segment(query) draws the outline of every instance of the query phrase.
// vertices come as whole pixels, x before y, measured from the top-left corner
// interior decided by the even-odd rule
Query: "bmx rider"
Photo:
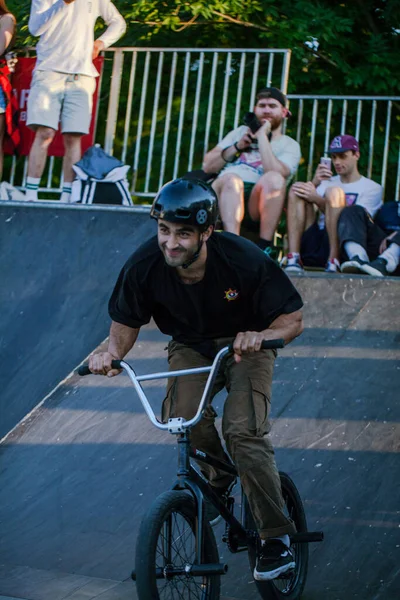
[[[217,197],[212,188],[201,181],[177,179],[162,187],[151,206],[151,217],[157,219],[158,233],[139,247],[131,256],[122,269],[109,302],[109,313],[112,321],[107,352],[95,354],[90,358],[89,367],[93,373],[113,376],[121,372],[111,367],[112,359],[123,359],[134,345],[141,327],[153,318],[161,331],[172,338],[168,346],[169,370],[209,366],[220,349],[233,341],[234,353],[224,359],[213,390],[213,396],[225,386],[228,392],[223,411],[222,430],[227,449],[236,466],[262,541],[253,577],[260,581],[271,580],[294,567],[289,535],[295,532],[295,525],[283,512],[284,504],[272,444],[268,436],[272,378],[276,351],[259,349],[263,340],[283,338],[287,344],[302,332],[302,300],[287,276],[275,263],[251,242],[234,234],[214,231],[217,214]],[[197,410],[207,377],[207,373],[169,379],[162,414],[164,422],[173,417],[192,418]],[[192,442],[195,447],[220,460],[228,460],[214,424],[216,413],[211,404],[205,410],[203,418],[191,431]],[[232,484],[232,477],[202,463],[199,468],[222,498]]]

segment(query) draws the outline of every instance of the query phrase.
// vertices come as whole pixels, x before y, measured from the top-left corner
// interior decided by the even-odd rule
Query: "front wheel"
[[[308,565],[308,543],[293,543],[291,547],[296,563],[295,569],[271,581],[264,582],[256,581],[256,585],[261,597],[265,600],[296,600],[300,599],[306,582]],[[307,526],[305,513],[302,501],[298,491],[293,481],[287,474],[280,472],[281,485],[283,498],[285,503],[285,512],[294,522],[298,533],[307,531]],[[247,501],[247,499],[244,495],[244,525],[246,529],[252,530],[256,530],[256,526]],[[253,573],[256,563],[256,545],[249,545],[248,550],[250,566]]]
[[[182,573],[188,565],[193,565],[196,554],[196,527],[197,517],[194,499],[189,493],[178,491],[168,491],[159,496],[151,507],[141,523],[136,545],[136,560],[135,564],[137,592],[139,600],[195,599],[202,600],[218,600],[220,596],[220,575],[208,575],[194,576],[188,572]],[[219,557],[215,537],[209,524],[205,521],[203,529],[203,550],[202,563],[219,563]]]

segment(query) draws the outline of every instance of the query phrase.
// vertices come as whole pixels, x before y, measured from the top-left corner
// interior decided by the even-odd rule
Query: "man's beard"
[[[166,262],[168,266],[176,268],[181,267],[187,263],[194,255],[197,251],[197,248],[193,249],[187,249],[180,247],[176,248],[177,253],[176,256],[170,256],[168,255],[164,244],[160,248],[164,256]]]
[[[276,130],[281,126],[282,122],[282,117],[274,117],[271,121],[270,119],[271,127],[271,131],[275,131]]]

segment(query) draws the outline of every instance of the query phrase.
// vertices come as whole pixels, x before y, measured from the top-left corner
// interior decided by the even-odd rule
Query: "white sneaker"
[[[340,271],[340,265],[339,261],[335,258],[333,259],[329,259],[326,265],[325,270],[326,273],[339,273]]]
[[[341,273],[351,273],[358,274],[365,273],[364,266],[369,264],[369,262],[362,260],[360,257],[356,256],[351,259],[342,263],[341,268]]]
[[[304,274],[304,268],[301,260],[299,256],[294,256],[291,252],[282,260],[281,265],[286,272],[300,274]]]

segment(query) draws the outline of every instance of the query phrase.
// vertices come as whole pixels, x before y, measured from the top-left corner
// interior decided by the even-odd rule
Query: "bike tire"
[[[145,516],[141,524],[136,545],[136,559],[135,564],[137,593],[139,600],[161,600],[169,598],[186,598],[191,585],[198,595],[193,594],[193,598],[201,598],[201,600],[218,600],[220,596],[220,575],[206,575],[195,577],[188,575],[156,579],[156,568],[165,568],[166,556],[161,557],[161,549],[167,547],[169,565],[181,567],[192,559],[196,540],[196,521],[197,517],[194,499],[189,493],[181,491],[167,491],[158,497]],[[203,532],[203,552],[202,563],[219,563],[219,554],[214,534],[209,524],[205,521]],[[185,540],[190,546],[187,557],[184,548],[180,545],[181,540]],[[180,595],[180,587],[182,587],[182,595]],[[174,550],[175,542],[178,547]]]
[[[291,545],[295,556],[296,566],[293,572],[286,578],[282,577],[274,580],[265,582],[255,581],[258,590],[260,595],[263,600],[299,600],[303,592],[307,576],[309,552],[307,543],[295,543]],[[286,507],[287,512],[294,522],[298,532],[303,532],[307,531],[307,523],[303,504],[299,493],[293,481],[286,473],[280,472],[282,492]],[[246,529],[256,530],[255,523],[246,497],[244,495],[244,525]],[[248,552],[250,567],[253,574],[256,563],[256,548],[253,546],[248,546]]]

